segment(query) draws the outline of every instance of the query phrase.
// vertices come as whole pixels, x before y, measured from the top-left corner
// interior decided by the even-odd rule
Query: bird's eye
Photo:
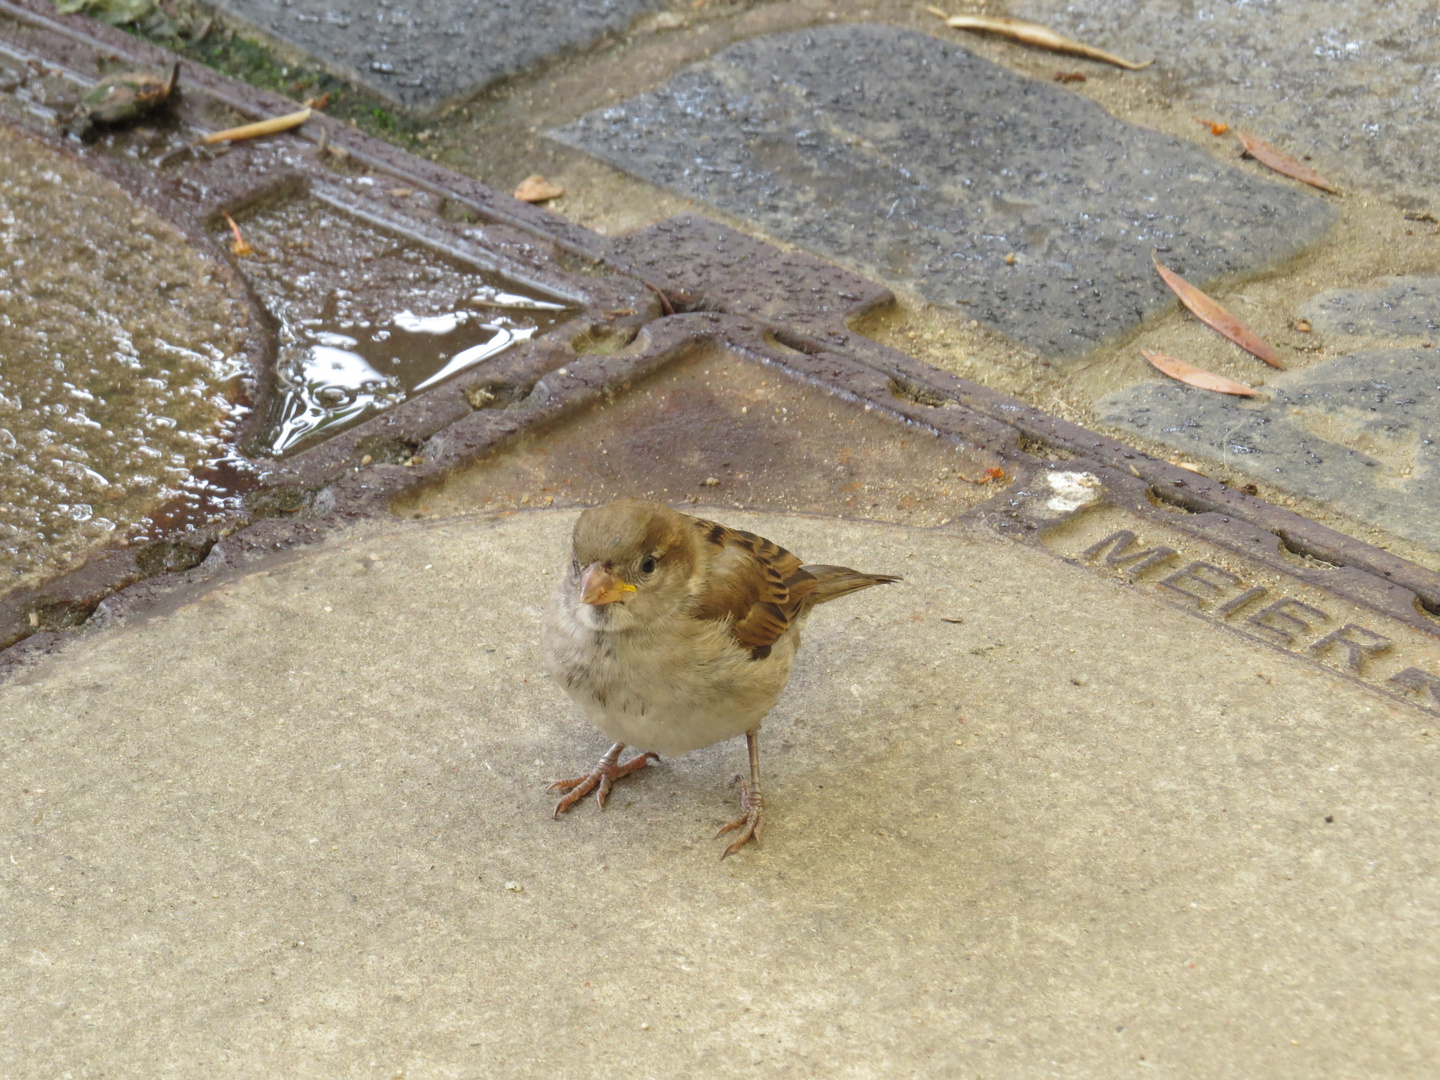
[[[647,575],[653,573],[656,568],[657,562],[653,556],[647,556],[640,564],[641,572]]]

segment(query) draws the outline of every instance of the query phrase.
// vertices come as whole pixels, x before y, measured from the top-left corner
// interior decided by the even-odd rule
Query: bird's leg
[[[556,781],[546,790],[568,792],[557,804],[552,816],[557,818],[560,813],[567,811],[592,790],[596,791],[596,802],[602,809],[614,781],[645,767],[652,758],[658,761],[659,755],[652,752],[646,752],[621,765],[616,763],[626,744],[617,742],[602,756],[595,769],[585,776]]]
[[[717,833],[717,837],[739,829],[741,834],[722,853],[721,860],[736,852],[752,837],[759,846],[763,832],[763,800],[761,792],[759,761],[758,728],[746,733],[750,762],[751,780],[748,785],[742,776],[736,776],[741,785],[741,802],[742,816],[721,828]]]

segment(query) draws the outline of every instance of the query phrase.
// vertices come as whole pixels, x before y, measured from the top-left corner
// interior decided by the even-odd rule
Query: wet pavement
[[[1131,73],[951,31],[908,4],[592,7],[561,29],[513,39],[540,51],[487,90],[479,62],[433,91],[465,29],[466,5],[382,10],[395,35],[368,34],[368,5],[257,7],[249,17],[334,69],[355,69],[361,47],[394,51],[368,79],[434,124],[414,157],[320,114],[294,133],[218,151],[186,149],[202,133],[296,107],[188,64],[175,103],[153,127],[80,143],[51,122],[87,83],[125,60],[163,70],[167,54],[81,19],[53,21],[39,0],[0,0],[4,121],[172,227],[240,318],[246,479],[235,510],[174,521],[36,588],[0,595],[0,767],[6,776],[2,990],[17,1033],[0,1050],[6,1075],[692,1075],[1239,1075],[1426,1075],[1435,1046],[1434,760],[1440,723],[1440,547],[1432,533],[1436,223],[1379,152],[1430,115],[1397,95],[1343,106],[1390,118],[1365,146],[1260,130],[1343,183],[1339,199],[1273,176],[1192,121],[1216,43],[1199,33],[1196,56],[1067,15],[1099,44],[1160,62]],[[577,505],[643,493],[772,537],[804,556],[904,574],[905,583],[819,611],[763,743],[772,815],[764,846],[718,864],[713,829],[733,816],[738,743],[668,760],[555,823],[543,787],[602,749],[539,665],[536,624]],[[1143,270],[1155,242],[1275,343],[1290,371],[1273,373],[1177,311]],[[1277,14],[1262,60],[1288,69],[1266,86],[1355,87],[1306,50],[1329,9],[1308,5],[1309,27]],[[1160,382],[1134,351],[1143,343],[1260,385],[1261,397],[1241,405]],[[548,209],[518,203],[493,188],[542,169],[568,188]],[[902,231],[953,259],[950,294],[896,252]],[[733,167],[699,183],[681,175],[691,145]],[[652,106],[666,123],[626,136]],[[234,253],[228,213],[255,251]],[[1426,62],[1401,42],[1391,62]]]
[[[1397,0],[1371,4],[1324,0],[1259,5],[1242,0],[1213,0],[1200,8],[1174,0],[1019,0],[1009,8],[1012,15],[1035,20],[1123,55],[1128,51],[1163,57],[1164,81],[1223,121],[1250,128],[1288,153],[1313,155],[1315,169],[1361,194],[1385,195],[1414,210],[1440,206],[1440,101],[1435,92],[1440,64],[1434,50],[1440,13],[1428,0]]]
[[[261,0],[220,0],[215,8],[290,47],[320,56],[330,68],[409,108],[426,110],[484,89],[492,83],[565,54],[590,48],[607,36],[623,34],[639,16],[662,7],[662,0],[502,0],[480,3],[469,0],[431,0],[401,8],[363,3],[333,3],[328,0],[287,0],[283,4]]]
[[[1175,384],[1147,383],[1101,401],[1102,415],[1117,427],[1128,428],[1170,446],[1189,461],[1224,463],[1229,469],[1299,495],[1332,503],[1338,510],[1412,540],[1440,555],[1440,384],[1440,354],[1432,349],[1390,349],[1358,352],[1269,379],[1263,398],[1252,403]]]
[[[747,41],[683,72],[659,90],[592,113],[550,134],[619,168],[755,223],[765,231],[952,308],[1046,355],[1074,355],[1128,331],[1173,302],[1150,262],[1156,250],[1197,281],[1244,273],[1296,254],[1325,231],[1336,216],[1323,199],[1222,165],[1194,145],[1122,123],[1068,90],[1008,71],[955,45],[919,32],[864,24],[824,27]]]
[[[176,499],[202,497],[193,474],[225,456],[239,426],[246,312],[215,279],[213,270],[181,234],[115,185],[33,141],[0,127],[0,326],[5,341],[0,373],[0,593],[78,565],[103,545],[144,533],[149,516]]]

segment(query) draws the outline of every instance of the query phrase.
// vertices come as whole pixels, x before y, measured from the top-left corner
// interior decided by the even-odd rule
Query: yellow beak
[[[596,562],[588,566],[582,574],[580,581],[581,601],[586,604],[601,606],[621,601],[625,598],[626,594],[635,592],[637,587],[619,579],[600,563]]]

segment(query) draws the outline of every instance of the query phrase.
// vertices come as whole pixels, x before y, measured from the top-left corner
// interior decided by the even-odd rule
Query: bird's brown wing
[[[691,518],[704,543],[718,548],[709,560],[710,570],[700,592],[692,598],[690,613],[699,620],[729,620],[729,631],[738,645],[751,650],[753,659],[762,659],[805,609],[817,579],[801,567],[800,559],[787,550],[758,535],[700,519]]]

